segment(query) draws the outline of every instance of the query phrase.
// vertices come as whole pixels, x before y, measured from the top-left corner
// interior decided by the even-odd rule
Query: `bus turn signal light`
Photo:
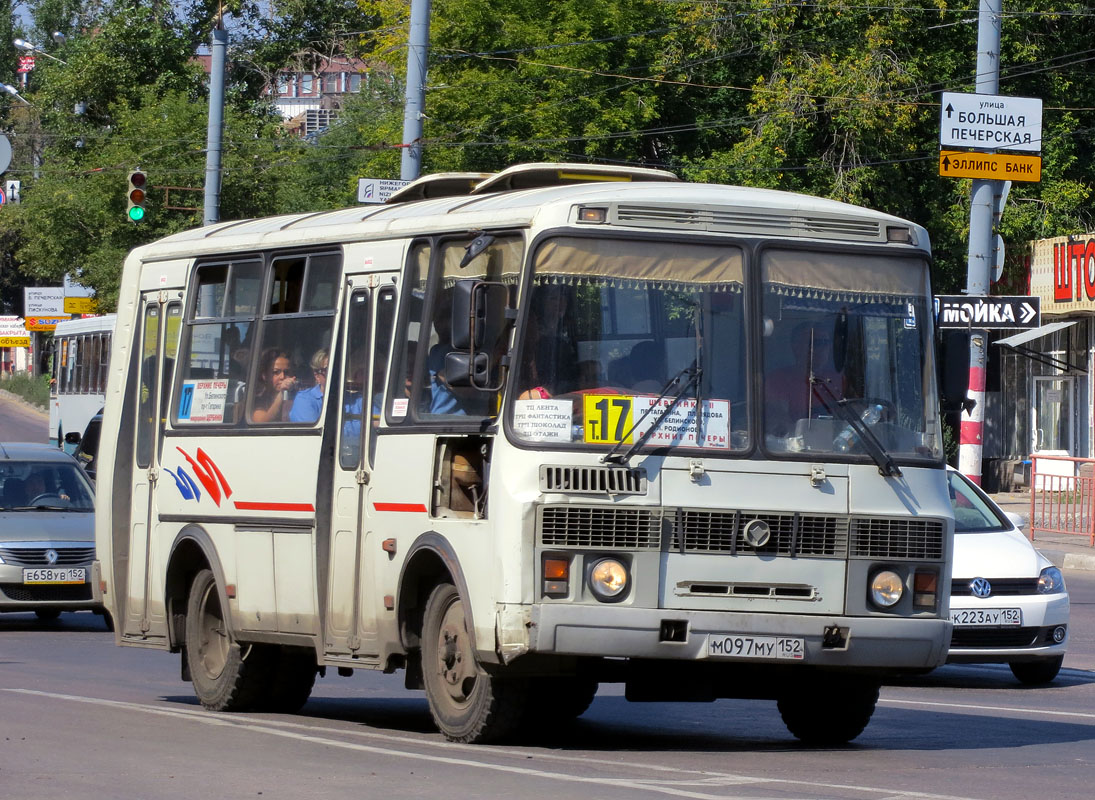
[[[569,590],[569,559],[554,557],[544,558],[543,567],[544,578],[543,589],[545,595],[566,595]]]

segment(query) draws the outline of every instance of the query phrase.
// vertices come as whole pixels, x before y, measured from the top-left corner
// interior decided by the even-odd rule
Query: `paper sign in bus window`
[[[526,440],[544,442],[557,441],[568,442],[572,440],[572,425],[573,401],[560,399],[529,399],[515,401],[514,420],[514,429]]]
[[[206,381],[184,381],[180,394],[177,418],[180,423],[223,423],[228,391],[228,380],[210,380]]]
[[[659,399],[651,396],[587,395],[584,399],[584,436],[587,443],[615,444],[621,442],[630,444],[639,439],[658,422],[658,418],[672,405],[672,397]],[[682,446],[727,449],[729,445],[729,402],[725,400],[708,400],[703,402],[703,443],[698,445],[696,400],[682,398],[670,413],[666,413],[654,429],[647,441],[650,446]],[[651,409],[656,402],[659,408]]]

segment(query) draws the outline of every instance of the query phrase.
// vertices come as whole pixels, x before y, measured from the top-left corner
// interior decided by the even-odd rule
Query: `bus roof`
[[[573,205],[602,205],[616,210],[608,217],[613,226],[688,232],[732,233],[741,235],[790,236],[870,243],[886,243],[888,226],[910,230],[912,243],[927,250],[929,237],[923,227],[888,214],[832,200],[776,190],[684,182],[614,181],[551,186],[471,195],[449,196],[386,205],[358,206],[343,209],[224,222],[175,234],[140,249],[141,257],[171,258],[241,249],[321,244],[415,235],[428,232],[530,226],[537,221],[557,225],[568,223]]]
[[[113,331],[116,323],[116,314],[104,315],[66,320],[58,323],[54,331],[54,337],[76,334]]]

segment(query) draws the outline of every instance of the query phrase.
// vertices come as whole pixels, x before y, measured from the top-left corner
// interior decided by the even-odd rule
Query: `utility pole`
[[[991,266],[994,260],[995,239],[993,225],[996,196],[1002,192],[1001,181],[974,179],[972,183],[968,251],[967,296],[989,295]],[[975,403],[962,413],[959,446],[959,470],[977,484],[981,484],[986,375],[986,351],[987,331],[974,329],[971,333],[968,397]],[[997,94],[999,86],[1002,0],[980,0],[976,65],[976,94]]]
[[[204,195],[204,212],[203,225],[210,225],[219,221],[219,200],[221,181],[221,163],[225,85],[225,69],[228,34],[223,25],[223,16],[218,13],[212,34],[207,137],[207,156]]]
[[[412,181],[419,177],[421,169],[421,144],[427,58],[428,53],[431,0],[411,0],[411,13],[408,46],[404,120],[401,163],[401,180]]]

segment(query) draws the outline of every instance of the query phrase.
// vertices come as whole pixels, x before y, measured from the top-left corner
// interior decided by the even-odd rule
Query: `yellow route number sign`
[[[590,394],[583,397],[584,440],[588,443],[613,444],[623,441],[631,444],[631,436],[624,436],[631,433],[634,398],[630,396]]]
[[[1041,156],[1024,155],[1013,153],[984,153],[944,150],[940,152],[939,175],[946,177],[1017,181],[1024,182],[1041,182]]]

